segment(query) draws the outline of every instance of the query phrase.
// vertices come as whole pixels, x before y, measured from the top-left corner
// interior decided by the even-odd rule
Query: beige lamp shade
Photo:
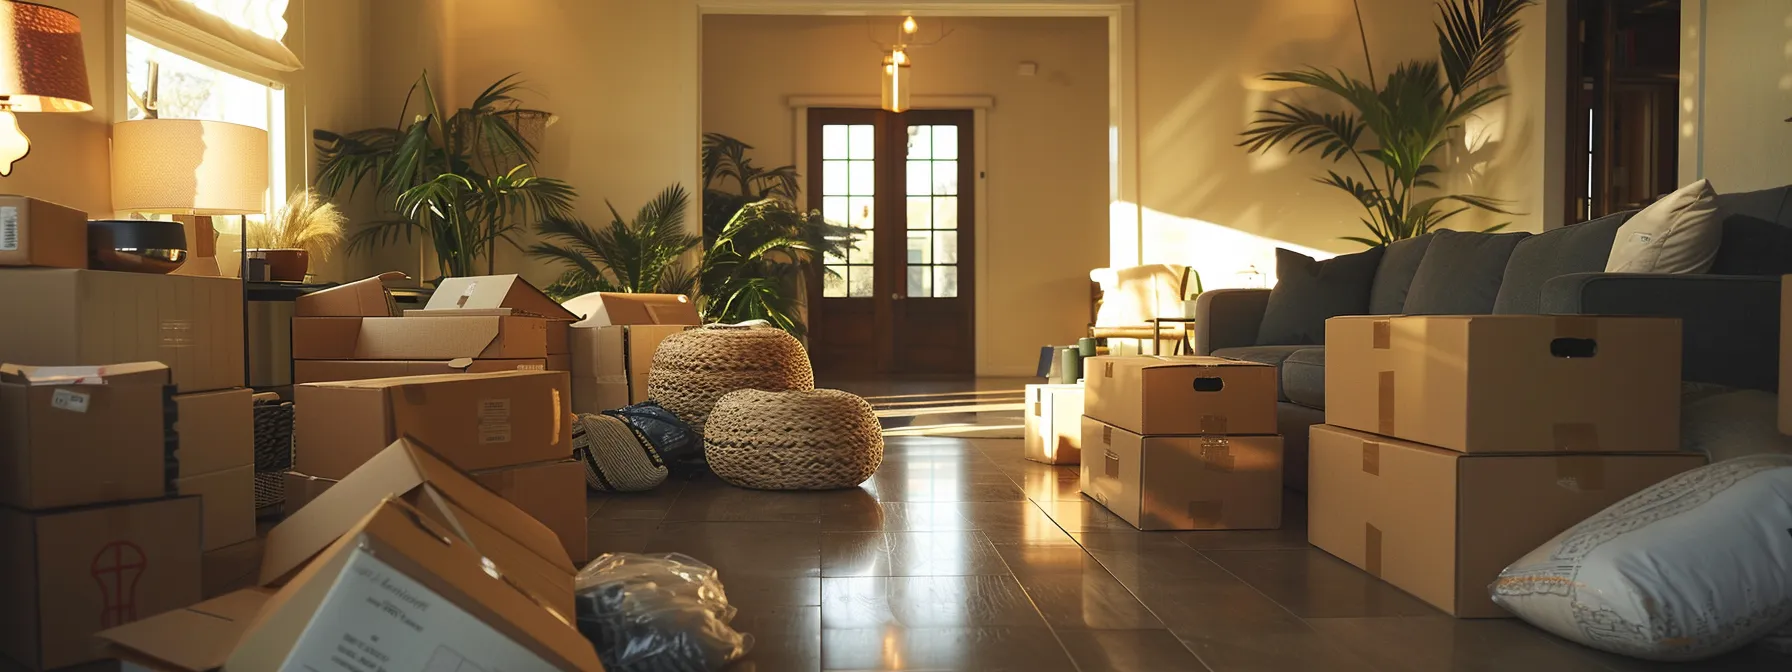
[[[180,119],[149,119],[119,123],[113,127],[112,166],[112,199],[114,210],[138,212],[198,215],[236,215],[264,213],[265,194],[269,186],[269,134],[262,129],[224,122]]]
[[[75,15],[60,9],[24,2],[0,2],[0,108],[18,112],[84,112],[92,109],[79,20]]]

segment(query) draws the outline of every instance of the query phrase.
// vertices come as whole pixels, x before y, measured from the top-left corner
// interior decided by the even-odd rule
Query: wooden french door
[[[859,109],[811,109],[808,114],[808,203],[831,221],[856,228],[863,234],[846,257],[824,259],[825,272],[812,279],[809,289],[810,346],[816,369],[829,374],[968,375],[974,374],[973,153],[973,113],[968,110],[913,110],[901,113]]]

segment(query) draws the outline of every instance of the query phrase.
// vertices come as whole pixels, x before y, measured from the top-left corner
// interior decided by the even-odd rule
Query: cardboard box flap
[[[356,389],[387,389],[419,384],[488,378],[514,377],[536,375],[544,375],[544,371],[522,370],[470,374],[455,373],[356,380],[306,383],[311,386]],[[460,369],[470,365],[474,360],[466,358],[449,360],[449,365]]]
[[[448,498],[556,566],[573,572],[572,560],[551,530],[429,451],[413,439],[401,438],[276,526],[266,535],[259,581],[264,585],[277,585],[347,531],[372,506],[385,496],[402,496],[426,484],[433,485]]]
[[[115,384],[147,384],[166,385],[169,381],[169,368],[158,362],[138,362],[100,366],[31,366],[11,364],[0,365],[0,381],[25,385],[92,385]]]
[[[403,272],[389,271],[378,275],[300,296],[295,300],[294,315],[298,317],[389,317],[397,314],[392,298],[384,283],[408,278]]]
[[[694,305],[687,296],[679,294],[617,293],[596,292],[576,297],[567,301],[564,307],[582,319],[573,326],[582,327],[595,327],[617,325],[699,325],[703,322]]]
[[[222,667],[249,624],[273,593],[262,588],[250,588],[233,592],[181,609],[161,614],[101,632],[96,635],[108,646],[108,653],[151,669],[172,672],[204,672]]]
[[[445,278],[436,288],[425,308],[431,311],[510,308],[528,316],[577,321],[578,317],[516,274],[503,275]]]

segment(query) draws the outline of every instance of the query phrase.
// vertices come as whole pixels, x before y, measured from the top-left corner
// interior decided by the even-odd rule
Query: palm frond
[[[1453,0],[1439,3],[1440,23],[1436,28],[1443,65],[1452,94],[1459,97],[1503,67],[1508,51],[1522,28],[1517,15],[1525,7],[1535,4],[1534,0]]]
[[[1352,114],[1319,112],[1285,102],[1278,102],[1279,107],[1262,110],[1242,134],[1243,138],[1238,144],[1251,152],[1266,152],[1285,142],[1289,144],[1290,153],[1302,153],[1317,148],[1322,159],[1340,160],[1355,151],[1365,128],[1362,118]]]

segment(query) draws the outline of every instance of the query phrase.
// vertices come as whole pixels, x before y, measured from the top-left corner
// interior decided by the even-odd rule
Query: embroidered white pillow
[[[1715,199],[1716,195],[1708,181],[1701,179],[1677,190],[1640,211],[1619,228],[1606,267],[1607,272],[1691,274],[1706,272],[1714,262],[1722,232],[1721,219]]]

